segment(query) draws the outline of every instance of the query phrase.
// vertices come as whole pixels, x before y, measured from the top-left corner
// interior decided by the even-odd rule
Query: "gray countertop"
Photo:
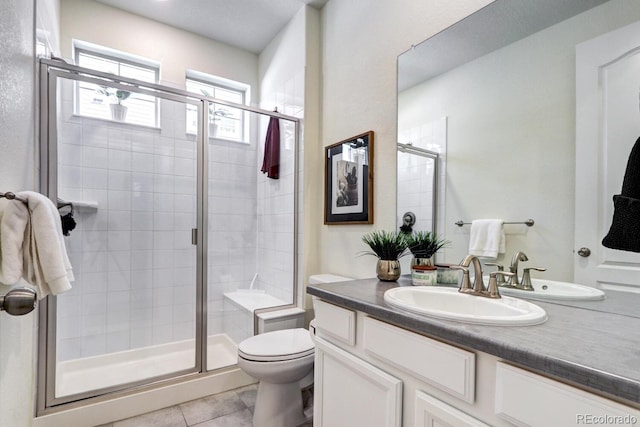
[[[483,326],[443,320],[416,315],[388,306],[383,299],[384,291],[394,287],[411,285],[410,279],[403,277],[397,282],[383,282],[376,279],[366,279],[326,284],[308,285],[307,292],[324,300],[343,307],[363,312],[378,319],[424,335],[490,354],[519,365],[613,397],[631,402],[637,407],[640,402],[640,317],[589,309],[587,305],[570,306],[538,301],[530,301],[547,310],[548,320],[541,325],[512,327],[508,326]]]

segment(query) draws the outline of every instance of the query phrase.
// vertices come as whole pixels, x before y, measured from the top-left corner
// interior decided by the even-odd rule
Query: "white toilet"
[[[259,381],[253,420],[254,427],[295,427],[307,421],[304,414],[301,390],[313,384],[314,343],[308,330],[301,328],[270,331],[244,340],[238,346],[238,366],[248,374]],[[314,284],[353,280],[345,277],[328,274],[310,276],[309,283]]]

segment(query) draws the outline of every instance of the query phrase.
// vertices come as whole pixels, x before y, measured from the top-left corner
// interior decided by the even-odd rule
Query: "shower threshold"
[[[61,397],[143,380],[193,368],[195,363],[195,344],[194,339],[181,341],[95,356],[65,361],[58,363],[55,393],[56,397]],[[221,368],[235,365],[237,361],[237,345],[225,334],[208,336],[207,361],[206,369],[210,371]]]

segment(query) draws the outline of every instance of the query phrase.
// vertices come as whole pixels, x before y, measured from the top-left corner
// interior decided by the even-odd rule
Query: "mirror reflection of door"
[[[575,282],[595,285],[608,289],[640,289],[640,254],[606,248],[600,243],[609,230],[613,214],[613,195],[620,194],[629,154],[640,133],[640,21],[577,45],[576,50],[576,150],[575,275]],[[591,253],[588,257],[578,254],[579,248],[590,248]]]

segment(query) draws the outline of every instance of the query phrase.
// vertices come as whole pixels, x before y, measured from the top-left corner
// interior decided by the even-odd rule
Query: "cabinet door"
[[[416,394],[415,405],[415,427],[488,427],[490,426],[433,397],[423,392],[418,390]]]
[[[527,371],[499,361],[496,367],[495,413],[500,417],[515,425],[525,427],[536,427],[582,425],[627,425],[640,426],[640,413],[637,409],[626,406],[576,388]]]
[[[360,427],[401,427],[402,381],[392,376],[321,338],[316,337],[315,361],[314,410],[314,427],[335,427],[339,426]]]

